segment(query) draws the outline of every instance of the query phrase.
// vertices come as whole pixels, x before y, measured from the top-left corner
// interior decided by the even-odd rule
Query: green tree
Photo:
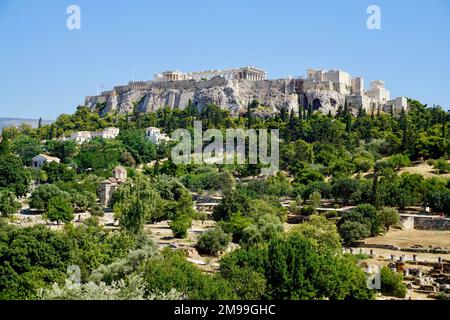
[[[21,206],[21,204],[17,201],[15,196],[14,193],[6,189],[0,189],[0,215],[3,216],[7,216],[16,213],[20,210]]]
[[[72,221],[74,217],[73,213],[73,209],[71,204],[69,200],[65,197],[61,196],[57,196],[50,198],[48,205],[48,209],[43,217],[50,221],[54,221],[58,223],[62,222],[66,223]]]
[[[450,188],[446,188],[448,189],[434,190],[427,192],[425,199],[425,204],[429,206],[433,211],[433,212],[446,214],[448,217],[450,214]]]
[[[380,274],[381,282],[381,291],[384,295],[397,297],[400,298],[405,298],[407,291],[406,287],[403,283],[403,276],[399,273],[393,271],[387,267],[383,267]]]
[[[397,171],[399,171],[401,168],[411,166],[411,162],[408,157],[408,156],[400,154],[399,154],[392,156],[387,160],[390,165]]]
[[[30,182],[30,176],[29,172],[25,169],[23,164],[20,158],[13,155],[9,154],[7,155],[0,156],[0,188],[7,188],[14,192],[16,196],[20,197],[26,195]]]
[[[219,205],[214,208],[213,215],[214,220],[219,221],[223,220],[226,221],[230,219],[234,213],[240,213],[245,214],[249,209],[249,199],[245,196],[236,191],[232,191],[231,193],[226,194]]]
[[[384,208],[380,211],[379,216],[380,223],[388,232],[390,228],[392,226],[398,225],[400,218],[398,211],[392,208]]]
[[[74,159],[78,166],[78,170],[86,170],[91,169],[99,175],[109,174],[114,167],[118,165],[124,150],[123,144],[118,140],[96,138],[82,144],[79,152]]]
[[[78,151],[78,146],[74,140],[60,141],[51,140],[46,142],[45,148],[47,152],[53,156],[60,158],[62,162],[67,164],[72,162],[74,157]]]
[[[362,240],[370,236],[370,229],[366,225],[356,221],[346,221],[339,226],[339,232],[341,236],[344,243],[350,245],[354,245],[357,241]]]
[[[224,251],[227,247],[231,240],[231,236],[223,231],[222,227],[217,227],[207,231],[201,234],[197,242],[196,246],[199,252],[208,254],[213,255],[218,255],[219,252]]]
[[[137,176],[136,178],[119,187],[113,195],[113,203],[114,211],[122,227],[133,234],[141,234],[145,223],[151,221],[153,216],[154,217],[158,215],[162,204],[161,198],[150,181],[142,176]]]
[[[321,205],[322,198],[320,192],[316,191],[310,195],[310,200],[314,208],[315,209],[319,208]]]
[[[30,199],[30,208],[44,211],[48,211],[49,207],[50,200],[55,197],[60,197],[71,200],[71,198],[69,193],[62,191],[55,185],[50,184],[46,184],[38,187],[32,192]]]
[[[43,148],[41,145],[39,140],[30,137],[24,134],[22,134],[12,142],[12,151],[20,157],[25,165],[30,166],[32,158],[39,154],[43,153]]]
[[[306,299],[323,299],[328,298],[332,300],[351,299],[371,299],[372,293],[367,289],[365,276],[362,270],[356,265],[355,261],[343,256],[339,252],[326,250],[318,252],[317,243],[299,234],[294,233],[284,238],[277,238],[262,246],[251,246],[236,250],[224,257],[221,261],[221,275],[227,279],[233,268],[243,268],[248,267],[264,276],[267,288],[263,298],[279,300]]]
[[[352,179],[348,178],[339,178],[341,179],[337,179],[332,182],[332,193],[335,199],[340,200],[344,205],[348,205],[354,194],[357,192],[358,188],[358,182]]]
[[[41,171],[42,169],[45,173],[47,177],[47,183],[54,183],[58,181],[74,181],[76,177],[76,173],[74,169],[62,163],[52,162],[48,163],[48,162],[42,166]]]
[[[192,223],[192,219],[191,217],[187,215],[181,214],[182,215],[175,216],[171,222],[170,223],[170,227],[173,233],[176,238],[186,238],[188,229],[191,227]]]
[[[441,174],[450,173],[450,163],[445,159],[440,159],[438,160],[437,160],[434,166],[434,168],[438,174]]]
[[[341,244],[340,237],[335,224],[326,218],[322,216],[316,215],[312,215],[308,221],[297,226],[291,229],[289,233],[295,233],[303,236],[316,242],[320,249],[325,250],[330,250],[333,252],[339,252],[341,248]]]
[[[122,130],[119,135],[118,139],[123,143],[127,151],[131,154],[133,158],[138,164],[143,163],[148,163],[156,159],[156,145],[149,140],[145,136],[145,132],[140,129],[129,129],[127,130]]]

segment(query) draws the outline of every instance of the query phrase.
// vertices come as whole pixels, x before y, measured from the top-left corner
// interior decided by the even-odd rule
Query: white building
[[[49,163],[54,162],[60,163],[60,159],[56,157],[53,157],[48,155],[42,154],[40,154],[32,158],[32,168],[35,169],[40,169],[45,163]]]
[[[101,131],[97,132],[84,131],[74,132],[71,134],[69,139],[81,144],[92,139],[96,137],[100,137],[104,139],[112,139],[116,138],[119,134],[121,129],[113,127],[108,127]]]
[[[384,81],[377,80],[371,82],[371,88],[365,93],[368,97],[385,104],[390,100],[390,92],[385,88],[385,84]]]
[[[161,129],[154,127],[150,127],[146,129],[146,133],[145,135],[147,139],[156,144],[158,144],[162,142],[163,141],[169,141],[170,139],[166,134],[162,133],[161,134]]]
[[[91,132],[87,131],[81,131],[77,132],[74,132],[71,134],[69,139],[72,140],[73,140],[80,144],[91,139]]]
[[[342,94],[346,95],[351,94],[352,88],[352,80],[350,74],[346,72],[339,70],[333,70],[327,71],[325,70],[307,69],[307,81],[312,82],[311,86],[315,86],[320,89],[331,90],[336,91]]]
[[[365,93],[365,88],[364,79],[360,77],[357,77],[351,80],[352,88],[352,93],[356,95],[363,96]]]
[[[105,128],[103,131],[97,132],[92,132],[91,134],[91,138],[100,137],[104,139],[112,139],[116,138],[119,134],[121,129],[113,127],[107,127],[109,128]]]
[[[388,105],[390,105],[394,108],[394,112],[398,113],[402,111],[403,110],[407,111],[408,105],[407,98],[405,97],[398,97],[394,99],[389,101],[388,100]]]

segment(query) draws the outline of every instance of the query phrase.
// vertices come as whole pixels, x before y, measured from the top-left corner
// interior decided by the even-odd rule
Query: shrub
[[[21,207],[21,205],[17,200],[16,202],[16,197],[13,192],[12,192],[8,190],[0,190],[0,215],[10,215],[18,212]]]
[[[196,246],[199,252],[214,255],[218,255],[219,251],[224,251],[230,242],[231,240],[231,235],[227,234],[221,227],[217,227],[214,229],[209,230],[201,234],[199,238]]]
[[[450,164],[444,159],[440,159],[436,161],[434,165],[434,168],[438,174],[442,174],[449,173],[450,171]]]
[[[366,238],[370,236],[370,231],[367,227],[367,226],[359,222],[353,221],[347,221],[345,222],[339,226],[339,232],[345,244],[351,245],[358,241]]]
[[[100,205],[96,204],[91,208],[90,212],[92,216],[99,217],[103,217],[104,215],[104,209]]]
[[[403,283],[403,276],[399,273],[393,271],[387,267],[383,267],[381,270],[381,292],[385,295],[392,296],[400,298],[405,298],[407,290],[405,285]]]
[[[400,219],[399,214],[397,210],[392,208],[383,208],[379,214],[379,220],[381,225],[388,231],[389,231],[390,227],[398,224]]]
[[[302,208],[301,209],[300,211],[301,215],[308,216],[315,214],[315,208],[312,206],[306,206]]]
[[[192,222],[192,218],[186,215],[182,215],[175,217],[175,219],[171,221],[170,226],[171,229],[173,233],[176,238],[186,238],[188,229],[191,227]]]

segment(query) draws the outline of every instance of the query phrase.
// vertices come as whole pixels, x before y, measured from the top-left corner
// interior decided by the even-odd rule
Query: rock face
[[[311,89],[304,91],[302,79],[288,79],[253,81],[243,80],[227,80],[220,77],[205,81],[196,81],[192,80],[169,82],[131,82],[127,85],[116,87],[111,91],[103,92],[100,96],[86,97],[85,104],[93,110],[97,110],[100,114],[113,113],[124,114],[136,110],[143,113],[155,111],[164,106],[172,108],[185,109],[190,103],[200,110],[208,104],[214,104],[224,109],[228,109],[233,116],[245,112],[248,104],[255,100],[259,101],[262,107],[255,111],[264,115],[272,115],[277,113],[283,108],[297,112],[301,107],[305,108],[311,103],[314,109],[326,114],[330,112],[334,115],[339,107],[345,104],[345,96],[333,91]]]

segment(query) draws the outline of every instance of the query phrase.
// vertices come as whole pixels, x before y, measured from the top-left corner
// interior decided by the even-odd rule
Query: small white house
[[[92,139],[93,138],[100,137],[104,139],[112,139],[116,138],[119,134],[120,130],[119,128],[112,127],[108,127],[101,131],[95,132],[85,131],[73,132],[70,137],[70,140],[73,140],[81,144]]]
[[[109,128],[105,128],[103,131],[97,132],[91,132],[91,138],[100,137],[104,139],[112,139],[116,138],[119,134],[120,130],[119,128],[111,127],[107,127]]]
[[[76,142],[81,144],[82,143],[91,139],[91,132],[87,131],[80,131],[78,132],[73,132],[70,137],[70,140],[74,140]]]
[[[150,127],[146,129],[146,138],[152,142],[156,144],[158,144],[163,141],[169,141],[170,139],[166,134],[162,133],[161,134],[161,129],[154,127]]]
[[[49,163],[54,162],[60,163],[60,159],[56,157],[49,156],[44,154],[40,154],[32,158],[32,168],[34,169],[38,169],[42,167],[45,163]]]

